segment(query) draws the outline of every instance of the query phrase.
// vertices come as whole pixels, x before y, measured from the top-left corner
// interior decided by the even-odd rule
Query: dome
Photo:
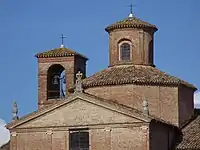
[[[145,29],[153,30],[154,32],[158,30],[156,26],[149,23],[141,20],[137,18],[131,14],[129,17],[123,20],[117,22],[108,26],[105,30],[108,32],[110,32],[116,29],[130,28],[134,28]]]

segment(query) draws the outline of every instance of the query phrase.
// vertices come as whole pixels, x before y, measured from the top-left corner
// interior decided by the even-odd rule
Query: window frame
[[[69,150],[80,150],[78,149],[83,150],[90,150],[90,133],[88,129],[72,129],[70,130],[69,131]],[[78,136],[78,140],[76,142],[78,141],[79,145],[78,143],[78,147],[72,147],[72,140],[73,142],[71,135],[75,133],[76,133],[78,134],[74,136]],[[81,133],[85,133],[83,134],[87,133],[86,135],[87,137],[86,141],[84,137],[84,141],[83,139],[84,142],[87,141],[87,147],[82,147],[80,146],[84,143],[81,143],[81,139],[83,136],[82,137]]]
[[[124,41],[119,42],[118,46],[119,54],[119,61],[126,62],[130,62],[132,59],[132,52],[133,46],[131,41],[127,40],[122,40]],[[123,44],[129,44],[130,48],[130,59],[128,60],[123,60],[121,56],[122,56],[122,52],[121,47]]]

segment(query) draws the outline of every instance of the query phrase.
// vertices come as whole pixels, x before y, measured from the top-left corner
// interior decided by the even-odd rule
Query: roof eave
[[[139,27],[135,26],[131,26],[117,27],[113,27],[109,26],[105,28],[105,31],[109,33],[117,29],[138,29],[149,30],[153,32],[154,33],[159,30],[158,29],[156,26],[148,27],[150,26],[147,27],[143,26],[145,27],[141,27],[137,26]]]
[[[33,57],[40,58],[50,58],[63,57],[77,56],[78,56],[86,60],[86,61],[90,59],[85,56],[81,54],[77,54],[63,55],[48,55],[50,56],[46,55],[42,55],[42,53],[39,53],[37,54]]]

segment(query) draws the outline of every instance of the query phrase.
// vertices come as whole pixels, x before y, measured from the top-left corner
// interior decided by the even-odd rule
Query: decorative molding
[[[110,127],[106,127],[105,126],[104,131],[108,132],[112,131],[112,128]]]
[[[17,136],[17,132],[11,132],[11,134],[10,135],[14,137]]]
[[[51,130],[47,130],[46,133],[48,135],[52,135],[53,133],[53,131]]]
[[[149,127],[147,126],[141,126],[140,129],[145,131],[149,129]]]

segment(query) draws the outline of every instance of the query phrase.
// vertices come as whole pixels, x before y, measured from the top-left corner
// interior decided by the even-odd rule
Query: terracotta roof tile
[[[68,48],[55,48],[57,49],[53,49],[45,52],[39,53],[35,55],[37,58],[43,58],[58,57],[64,57],[73,56],[77,55],[86,59],[89,59],[83,55],[72,50]]]
[[[200,110],[196,110],[196,115],[194,119],[193,117],[193,120],[182,129],[183,137],[182,142],[177,146],[177,150],[200,150]]]
[[[137,84],[142,85],[140,84],[147,85],[166,85],[166,86],[170,85],[174,86],[183,85],[196,89],[197,88],[193,85],[188,83],[176,77],[170,75],[155,68],[150,66],[134,65],[119,65],[117,66],[109,67],[83,80],[83,87],[86,88],[99,86],[110,85],[130,84]]]
[[[156,26],[149,23],[141,20],[137,18],[134,15],[133,17],[129,17],[123,20],[117,22],[108,26],[105,30],[108,32],[109,32],[115,29],[128,28],[139,28],[152,29],[156,31],[158,30]]]

